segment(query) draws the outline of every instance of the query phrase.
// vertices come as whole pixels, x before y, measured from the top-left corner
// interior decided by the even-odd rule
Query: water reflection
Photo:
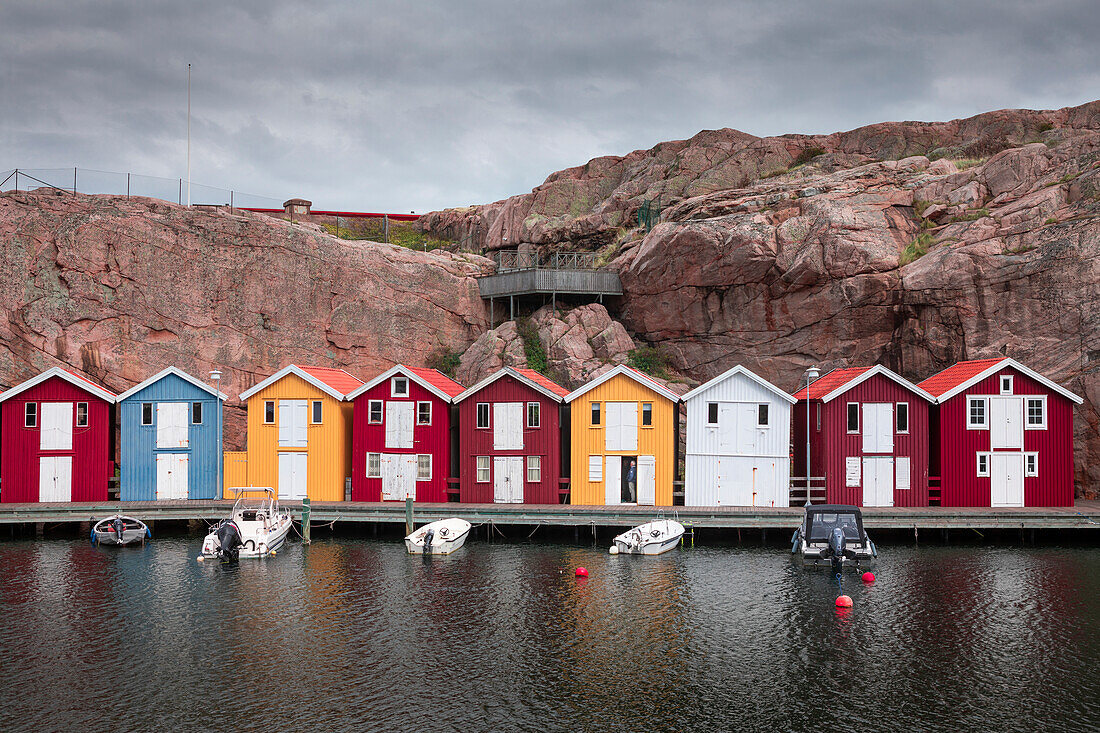
[[[1096,729],[1100,686],[1100,551],[1089,549],[887,548],[872,586],[848,574],[843,587],[856,604],[845,614],[832,605],[841,590],[831,573],[802,570],[781,549],[697,548],[654,558],[608,555],[603,547],[474,543],[449,558],[408,556],[398,541],[322,540],[307,548],[292,543],[277,558],[230,567],[196,562],[197,538],[164,538],[139,548],[96,548],[79,541],[0,542],[0,730],[92,728],[182,729],[235,728],[354,730],[425,726],[447,730],[789,730],[834,729],[979,730]],[[587,581],[572,576],[579,564],[591,571]]]

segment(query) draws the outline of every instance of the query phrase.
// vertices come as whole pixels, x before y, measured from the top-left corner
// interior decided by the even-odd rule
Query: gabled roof
[[[0,394],[0,403],[52,378],[57,377],[110,403],[114,403],[118,399],[116,395],[100,386],[83,376],[70,371],[61,367],[54,367],[20,384],[15,386]]]
[[[876,375],[881,375],[934,404],[935,398],[923,389],[881,365],[870,367],[862,367],[839,369],[834,369],[809,385],[809,387],[798,390],[793,396],[799,401],[807,399],[807,390],[809,394],[809,399],[828,402]]]
[[[245,400],[272,384],[291,374],[295,375],[336,399],[343,400],[347,392],[361,385],[362,381],[341,369],[319,367],[290,365],[245,391],[241,393],[240,399]]]
[[[686,401],[701,394],[717,384],[737,375],[743,375],[764,388],[771,391],[792,404],[798,401],[794,397],[754,373],[742,365],[738,365],[702,384],[683,395],[681,399]]]
[[[436,369],[410,367],[399,364],[365,383],[347,395],[345,399],[352,400],[398,373],[406,376],[449,404],[466,389],[462,386]]]
[[[174,375],[196,387],[224,401],[228,397],[200,380],[174,367],[168,367],[155,375],[136,385],[118,396],[117,401],[122,401],[169,375]]]
[[[1010,367],[1040,383],[1076,403],[1081,404],[1084,399],[1010,358],[1004,358],[963,361],[955,364],[921,382],[919,386],[934,396],[937,403],[942,403],[975,384],[998,372],[1005,367]]]
[[[643,373],[625,365],[621,365],[612,369],[568,394],[565,398],[566,402],[571,402],[614,377],[621,374],[664,397],[670,400],[674,403],[678,403],[680,399],[678,395]]]
[[[565,397],[569,394],[567,390],[535,370],[527,369],[517,369],[510,367],[506,367],[499,370],[475,385],[467,389],[454,398],[454,403],[458,403],[505,376],[510,376],[518,381],[560,403],[564,401]]]

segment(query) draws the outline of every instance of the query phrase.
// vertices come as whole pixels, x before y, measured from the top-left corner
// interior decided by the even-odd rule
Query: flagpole
[[[190,172],[191,168],[190,163],[191,141],[190,136],[191,106],[191,65],[189,62],[188,67],[187,94],[187,189],[187,206],[191,207],[191,183]]]

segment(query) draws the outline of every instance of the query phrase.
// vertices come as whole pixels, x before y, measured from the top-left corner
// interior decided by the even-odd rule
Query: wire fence
[[[74,167],[70,168],[19,168],[0,171],[0,192],[13,191],[31,191],[43,188],[49,188],[76,193],[91,194],[103,194],[148,197],[181,204],[187,203],[188,183],[185,179],[168,178]],[[224,206],[239,208],[253,208],[282,209],[283,200],[276,198],[199,184],[192,181],[190,185],[190,201],[192,205]]]

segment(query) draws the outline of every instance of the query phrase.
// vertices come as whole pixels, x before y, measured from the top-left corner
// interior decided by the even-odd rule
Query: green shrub
[[[453,246],[454,242],[438,238],[420,231],[414,226],[414,222],[389,221],[388,233],[383,219],[341,219],[339,228],[334,224],[322,224],[323,229],[331,234],[345,240],[364,240],[383,242],[388,238],[389,243],[411,249],[426,251]]]
[[[950,222],[966,222],[973,221],[990,216],[990,211],[986,208],[981,208],[968,211],[962,214],[951,217]]]
[[[1048,122],[1044,122],[1037,128],[1040,133],[1054,129],[1054,124]]]
[[[636,369],[652,376],[663,379],[669,379],[669,367],[667,358],[659,347],[649,346],[643,346],[632,350],[628,353],[627,364]]]
[[[985,162],[986,158],[963,158],[952,160],[959,171],[963,171],[980,165]]]
[[[905,247],[900,256],[899,260],[899,264],[903,266],[908,264],[918,259],[927,253],[929,247],[935,243],[935,239],[930,232],[923,232]]]
[[[1077,178],[1081,174],[1077,173],[1068,173],[1059,179],[1058,184],[1064,184],[1070,182]]]
[[[793,162],[791,167],[800,166],[810,163],[815,158],[826,153],[826,151],[820,147],[811,147],[802,150]]]
[[[445,346],[438,349],[429,356],[427,360],[427,367],[438,370],[449,377],[453,378],[460,364],[460,354],[454,351],[449,347]]]
[[[1054,217],[1050,217],[1045,220],[1044,225],[1050,225],[1055,224],[1059,221]]]
[[[760,178],[762,180],[780,176],[785,174],[789,172],[789,169],[784,167],[771,170],[761,175]]]
[[[550,369],[548,356],[539,336],[537,329],[528,317],[516,320],[517,331],[523,343],[527,367],[550,377]]]

